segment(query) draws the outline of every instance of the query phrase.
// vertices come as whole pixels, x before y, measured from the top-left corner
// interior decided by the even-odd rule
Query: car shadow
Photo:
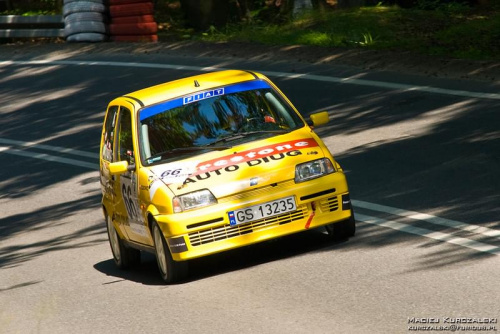
[[[159,274],[155,258],[153,254],[142,252],[141,255],[141,263],[137,266],[127,270],[119,269],[112,258],[95,264],[94,268],[112,279],[108,282],[102,284],[107,285],[117,283],[125,280],[152,286],[164,284]]]
[[[304,255],[311,252],[328,251],[342,248],[348,245],[347,240],[337,241],[332,241],[323,229],[315,229],[308,231],[224,252],[196,259],[189,261],[189,274],[187,278],[177,284],[186,284],[229,273],[254,267],[263,264]],[[152,286],[164,284],[159,274],[155,256],[149,253],[141,252],[141,264],[129,270],[119,270],[112,259],[100,262],[94,265],[95,269],[108,276],[117,279],[104,284],[110,284],[126,280]]]

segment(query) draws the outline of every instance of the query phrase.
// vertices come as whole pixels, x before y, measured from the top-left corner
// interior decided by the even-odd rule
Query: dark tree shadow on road
[[[35,211],[31,211],[2,218],[0,218],[0,235],[3,240],[14,236],[20,233],[24,233],[44,229],[48,227],[54,227],[65,223],[64,219],[71,216],[78,215],[82,208],[87,209],[94,208],[98,211],[100,207],[99,203],[101,198],[100,194],[94,194],[86,197],[66,202],[54,204]]]
[[[377,90],[369,87],[299,80],[275,79],[276,83],[305,115],[316,110],[328,110],[332,119],[331,124],[316,131],[331,143],[329,147],[347,172],[353,198],[420,212],[435,212],[447,218],[494,228],[499,228],[500,200],[499,154],[500,150],[500,101],[455,97],[411,91]],[[142,68],[59,66],[48,68],[41,66],[11,66],[3,69],[0,96],[5,101],[0,110],[0,137],[65,147],[98,153],[101,124],[107,103],[113,98],[147,86],[194,74],[194,71],[174,71]],[[53,163],[35,160],[28,166],[19,159],[0,152],[10,167],[0,169],[0,200],[16,199],[65,181],[89,170],[71,166],[51,168]],[[98,200],[96,195],[78,201],[50,206],[38,213],[42,219],[35,221],[24,214],[0,218],[0,235],[4,238],[58,223],[58,217],[78,212],[77,205],[97,206]],[[346,244],[347,249],[354,246],[362,249],[394,245],[422,237],[404,235],[400,232],[387,230],[379,236],[384,241],[361,238]],[[41,252],[21,245],[17,248],[0,250],[0,265],[16,265],[36,256]],[[102,242],[103,225],[94,225],[67,237],[47,241],[48,250],[71,247],[70,239],[85,235],[96,236],[95,243]],[[449,253],[440,249],[436,254],[443,264],[488,258],[471,252]],[[212,266],[194,272],[194,277],[203,277],[204,273],[218,274],[216,267],[226,259],[222,256],[213,258]],[[239,267],[239,255],[234,271],[268,261],[265,254]],[[336,153],[336,142],[351,141],[348,149]],[[284,247],[284,250],[272,249],[283,256],[295,256],[294,250]],[[19,76],[29,68],[35,67],[39,71],[31,76]],[[370,131],[372,138],[390,138],[383,140],[367,140],[363,135]],[[397,136],[390,136],[402,126],[409,128]],[[330,246],[324,245],[308,251],[330,250]],[[83,242],[75,247],[93,246],[92,242]],[[423,259],[420,268],[430,269]],[[299,253],[303,254],[307,247],[301,244]],[[422,244],[431,247],[436,243],[426,241]],[[219,273],[234,270],[226,266]],[[18,254],[27,249],[26,256]],[[483,239],[491,243],[499,241]],[[17,224],[19,219],[26,224]]]
[[[2,292],[17,289],[30,286],[33,285],[38,284],[44,281],[29,281],[27,282],[22,283],[7,287],[8,288],[0,288],[0,292]]]
[[[90,247],[107,241],[106,229],[104,222],[96,222],[89,226],[83,227],[71,233],[55,237],[34,242],[22,242],[23,238],[19,238],[15,244],[6,246],[4,242],[0,248],[0,267],[5,268],[14,267],[44,254],[65,249]],[[10,216],[0,219],[0,236],[2,240],[6,241],[18,235],[41,230],[55,228],[61,225],[67,224],[67,219],[80,213],[82,209],[87,210],[92,207],[99,211],[99,202],[100,196],[94,194],[81,199],[48,206],[43,209]]]

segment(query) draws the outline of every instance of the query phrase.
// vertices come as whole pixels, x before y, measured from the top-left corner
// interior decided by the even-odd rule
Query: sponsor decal
[[[241,152],[234,154],[211,160],[198,164],[196,168],[196,172],[185,179],[183,183],[195,183],[209,178],[215,175],[220,175],[224,172],[233,172],[239,170],[241,164],[245,164],[250,167],[252,167],[290,157],[302,155],[301,149],[313,147],[317,147],[318,143],[311,138],[297,140],[279,143]]]
[[[172,253],[179,253],[184,252],[188,250],[184,237],[175,237],[177,238],[172,238],[168,239],[168,245]]]
[[[241,164],[245,164],[249,167],[257,166],[290,157],[302,155],[301,149],[315,147],[319,145],[313,138],[305,138],[261,147],[225,156],[200,163],[196,162],[178,163],[174,163],[152,167],[151,169],[165,184],[181,183],[185,184],[190,183],[194,183],[208,179],[214,176],[219,176],[226,172],[234,172],[239,170]],[[159,185],[155,185],[153,181],[150,185],[150,198],[152,199]],[[258,177],[256,180],[250,181],[252,186],[258,184]]]
[[[259,89],[271,89],[270,85],[266,82],[262,80],[255,80],[218,88],[208,91],[198,92],[188,96],[176,98],[154,105],[143,108],[140,112],[139,117],[141,121],[153,116],[184,105],[219,96],[240,92]]]
[[[350,210],[351,208],[351,202],[349,194],[345,194],[343,195],[342,196],[342,210]]]
[[[184,105],[213,97],[217,96],[224,95],[224,88],[219,88],[221,89],[217,89],[209,91],[203,92],[188,96],[183,98],[183,105]]]
[[[163,165],[156,166],[151,168],[151,171],[160,179],[166,184],[183,183],[188,177],[196,172],[196,166],[200,163],[197,161],[190,161],[186,162],[176,162]],[[150,192],[150,195],[151,201],[156,191],[159,187],[160,183],[156,182],[156,178],[153,174],[150,178],[151,179],[149,188]]]
[[[246,163],[250,166],[254,166],[259,164],[263,161],[261,159],[268,158],[263,162],[269,162],[269,159],[274,160],[280,160],[286,157],[284,155],[292,156],[302,154],[288,154],[292,152],[296,152],[301,149],[313,147],[317,147],[318,143],[311,138],[297,140],[279,143],[245,151],[219,158],[218,158],[201,163],[197,165],[198,174],[204,172],[209,172],[230,166]]]
[[[130,177],[124,174],[120,178],[122,199],[126,210],[126,217],[120,217],[125,221],[130,228],[133,233],[143,236],[147,236],[147,232],[144,224],[144,220],[141,209],[139,205],[137,193],[137,177],[135,173],[131,173]]]
[[[152,179],[154,180],[150,183],[149,188],[150,201],[152,201],[157,190],[161,187],[162,183],[157,181],[157,179]]]

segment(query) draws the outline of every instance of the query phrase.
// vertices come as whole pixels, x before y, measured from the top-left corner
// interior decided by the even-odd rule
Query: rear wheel
[[[173,283],[181,280],[187,276],[188,270],[188,262],[178,262],[174,261],[172,257],[168,246],[161,230],[155,221],[153,224],[153,236],[155,247],[156,252],[156,256],[161,277],[167,283]]]
[[[355,236],[356,226],[354,214],[351,208],[351,217],[346,220],[339,222],[325,225],[326,230],[329,236],[334,240],[343,240]]]
[[[106,216],[108,236],[114,260],[118,268],[122,269],[126,269],[131,267],[140,263],[140,251],[132,248],[126,247],[122,240],[119,236],[114,226],[110,217]]]

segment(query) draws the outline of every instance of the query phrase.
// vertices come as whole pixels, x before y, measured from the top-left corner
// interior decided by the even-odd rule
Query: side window
[[[112,162],[113,158],[114,136],[115,132],[114,132],[118,110],[118,106],[111,106],[108,110],[104,128],[103,141],[102,152],[101,152],[103,159]]]
[[[127,108],[121,107],[120,111],[119,130],[118,134],[117,157],[117,161],[122,161],[126,160],[130,164],[135,164],[133,145],[132,133],[131,112]]]

